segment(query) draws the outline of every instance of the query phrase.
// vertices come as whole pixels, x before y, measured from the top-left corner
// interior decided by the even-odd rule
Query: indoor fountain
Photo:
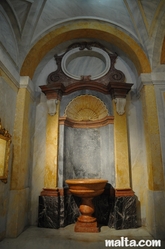
[[[79,208],[79,210],[81,213],[75,225],[75,232],[99,232],[99,229],[96,218],[92,216],[94,212],[94,206],[92,202],[92,200],[94,197],[99,195],[103,193],[105,186],[108,181],[103,179],[70,179],[65,181],[67,183],[69,187],[69,191],[74,195],[79,197],[82,199],[82,203]]]

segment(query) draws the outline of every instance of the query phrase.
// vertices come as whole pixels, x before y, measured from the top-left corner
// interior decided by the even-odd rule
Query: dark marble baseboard
[[[59,196],[39,196],[39,201],[38,218],[38,225],[39,227],[52,228],[58,229],[60,226],[60,221],[59,216],[60,218],[60,205]]]
[[[136,207],[137,197],[135,196],[123,196],[121,197],[116,197],[115,199],[114,212],[111,213],[109,219],[108,225],[109,227],[113,227],[116,229],[124,229],[135,228],[138,226],[137,223]]]
[[[115,197],[113,191],[108,187],[103,194],[94,198],[93,202],[95,209],[94,215],[97,219],[99,226],[106,225],[112,228],[119,229],[124,229],[133,228],[137,227],[136,208],[136,196],[129,196]],[[81,203],[81,199],[72,195],[65,191],[65,194],[61,196],[39,196],[39,201],[38,224],[39,227],[52,228],[58,229],[58,228],[67,226],[67,225],[75,223],[77,219],[80,214],[79,209]]]

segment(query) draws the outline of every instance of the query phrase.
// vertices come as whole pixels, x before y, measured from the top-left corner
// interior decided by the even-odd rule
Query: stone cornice
[[[33,83],[29,77],[27,76],[21,76],[20,79],[20,88],[24,88],[28,90],[32,97],[34,96],[34,88]]]
[[[140,93],[143,87],[143,86],[148,85],[164,85],[165,83],[165,72],[153,72],[151,73],[145,73],[141,74],[138,80],[138,85],[136,93],[136,94],[138,97]]]
[[[62,125],[68,126],[74,128],[95,128],[105,126],[109,124],[113,124],[114,122],[114,117],[112,116],[108,116],[104,118],[99,120],[91,121],[78,121],[72,120],[66,117],[60,117],[59,120],[59,124]]]

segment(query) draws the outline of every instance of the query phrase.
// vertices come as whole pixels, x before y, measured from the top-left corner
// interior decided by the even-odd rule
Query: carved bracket
[[[56,109],[58,102],[58,100],[56,99],[47,99],[47,101],[48,113],[52,116],[56,114]]]
[[[126,99],[124,98],[116,98],[115,100],[116,106],[116,110],[119,115],[123,115],[125,112]]]

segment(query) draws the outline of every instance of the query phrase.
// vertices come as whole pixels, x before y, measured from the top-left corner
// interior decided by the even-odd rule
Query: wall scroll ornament
[[[2,128],[1,122],[1,118],[0,120],[0,180],[5,183],[7,183],[8,169],[8,165],[10,150],[11,136],[6,129]]]
[[[47,99],[47,101],[48,113],[52,116],[56,114],[56,112],[58,101],[57,99]]]
[[[89,82],[90,81],[94,81],[101,84],[108,85],[110,81],[115,82],[125,82],[125,76],[122,71],[116,69],[114,65],[118,56],[116,53],[112,53],[110,52],[103,46],[99,43],[93,42],[86,43],[88,42],[83,42],[79,43],[75,43],[69,46],[65,53],[63,54],[57,55],[57,53],[54,57],[56,61],[57,66],[57,70],[49,74],[47,79],[48,83],[48,84],[59,83],[63,82],[64,86],[66,86],[81,80],[88,76],[83,74],[78,80],[78,78],[73,76],[67,72],[67,66],[68,60],[70,61],[74,54],[75,51],[78,57],[78,50],[80,54],[83,53],[89,53],[89,57],[91,53],[99,54],[96,56],[98,57],[99,56],[105,63],[105,68],[101,74],[97,75],[97,77],[93,77],[89,75],[88,75]]]
[[[123,115],[125,112],[126,99],[124,98],[115,98],[115,100],[114,100],[116,104],[116,111],[119,115]]]
[[[40,86],[42,92],[46,95],[48,100],[51,99],[59,99],[56,97],[60,94],[60,98],[64,95],[71,94],[73,92],[86,89],[95,91],[111,95],[112,99],[120,98],[125,99],[133,84],[129,83],[125,83],[125,76],[123,72],[115,68],[116,58],[117,60],[118,54],[110,52],[104,47],[99,43],[93,42],[82,42],[80,43],[75,43],[69,46],[65,53],[58,55],[54,55],[56,62],[57,66],[57,70],[49,74],[47,80],[47,85]],[[78,79],[75,77],[72,78],[72,75],[67,73],[67,63],[75,56],[79,54],[80,50],[80,55],[84,52],[92,55],[93,56],[95,55],[105,61],[105,70],[98,76],[94,78],[90,75],[82,75]],[[123,112],[119,106],[124,106],[124,100],[116,100],[117,105],[117,109],[120,109],[119,113]],[[50,106],[52,106],[57,102],[48,101],[49,109],[54,108]],[[91,52],[93,48],[93,53]]]

